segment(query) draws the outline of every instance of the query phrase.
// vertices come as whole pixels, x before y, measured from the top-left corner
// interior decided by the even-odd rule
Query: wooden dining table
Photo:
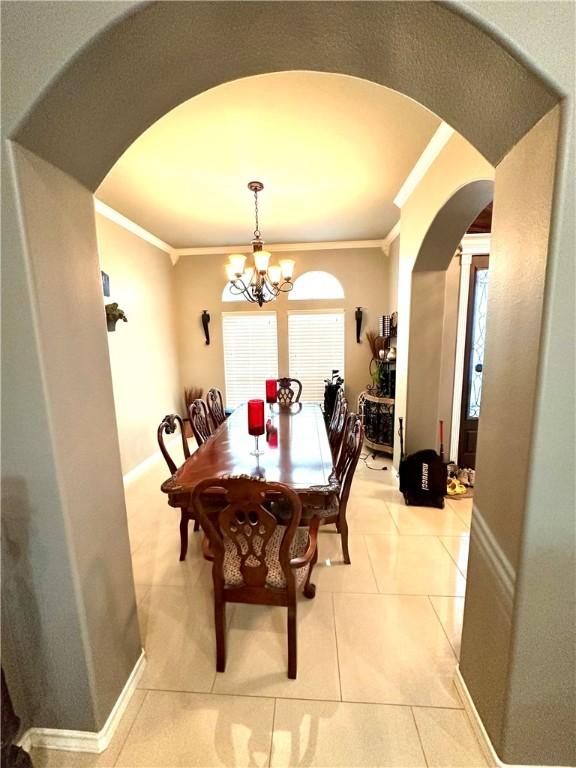
[[[198,482],[210,477],[247,475],[285,484],[298,493],[303,503],[302,525],[314,514],[312,510],[327,506],[330,500],[339,489],[324,419],[319,405],[310,403],[297,403],[287,407],[273,405],[266,417],[277,431],[277,444],[266,442],[264,434],[259,441],[263,453],[258,457],[251,455],[255,445],[254,437],[248,433],[247,408],[245,404],[237,408],[220,426],[209,439],[198,448],[173,475],[162,484],[161,490],[167,494],[170,506],[181,508],[189,507],[191,494]]]

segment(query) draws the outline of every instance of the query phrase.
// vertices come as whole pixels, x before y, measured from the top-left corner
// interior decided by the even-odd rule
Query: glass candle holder
[[[278,429],[274,426],[272,426],[269,432],[268,444],[272,448],[278,448]]]
[[[248,430],[249,434],[255,437],[255,450],[251,451],[251,455],[258,456],[264,452],[259,450],[258,441],[259,436],[265,433],[264,401],[260,399],[248,400]]]
[[[266,401],[270,407],[270,411],[272,411],[272,405],[277,402],[277,382],[275,378],[271,380],[266,380]]]

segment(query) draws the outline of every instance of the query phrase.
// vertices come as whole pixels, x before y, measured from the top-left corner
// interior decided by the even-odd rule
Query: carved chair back
[[[328,434],[330,438],[333,433],[339,418],[339,415],[343,400],[345,399],[344,392],[342,388],[338,388],[337,392],[332,413],[328,427]]]
[[[340,484],[340,491],[339,495],[340,505],[340,515],[345,514],[345,511],[354,473],[356,469],[363,445],[364,431],[360,418],[355,413],[349,413],[346,418],[342,441],[335,471]]]
[[[195,399],[189,407],[189,417],[192,430],[198,446],[202,445],[212,434],[212,430],[206,405],[201,399]]]
[[[214,387],[208,390],[206,400],[209,413],[215,428],[219,427],[226,419],[223,403],[222,393],[218,388]]]
[[[213,567],[213,576],[216,593],[224,588],[236,588],[239,594],[246,602],[266,602],[264,591],[271,588],[284,590],[293,594],[295,590],[294,568],[291,564],[291,548],[300,520],[302,508],[299,497],[293,490],[279,483],[268,482],[252,477],[209,478],[197,485],[192,497],[192,502],[199,515],[201,525],[208,538],[214,558]],[[206,502],[206,491],[217,489],[223,494],[223,504],[216,508]],[[274,513],[274,510],[281,510],[281,523]]]
[[[175,434],[177,426],[179,425],[182,442],[182,447],[185,460],[190,457],[190,453],[188,443],[185,436],[183,422],[180,416],[175,414],[170,414],[165,416],[158,427],[157,433],[157,437],[160,450],[165,460],[172,475],[176,472],[177,466],[170,455],[164,443],[164,434]]]
[[[332,429],[329,433],[329,441],[333,457],[335,458],[338,456],[342,442],[348,413],[348,404],[345,398],[343,397],[339,399],[337,406],[337,413],[334,423],[331,422]]]
[[[285,377],[277,378],[277,400],[279,405],[284,406],[288,406],[295,402],[299,402],[302,391],[302,384],[299,380]]]
[[[160,450],[165,459],[172,476],[176,472],[177,466],[170,455],[164,443],[164,434],[174,434],[177,426],[179,426],[181,435],[183,452],[185,461],[190,457],[190,453],[188,443],[185,435],[183,423],[181,417],[175,414],[171,414],[165,416],[158,428],[157,433],[157,437]],[[181,547],[180,548],[180,561],[185,560],[188,546],[188,524],[190,520],[194,520],[194,531],[198,530],[199,526],[196,520],[196,516],[192,508],[181,507],[180,534]]]

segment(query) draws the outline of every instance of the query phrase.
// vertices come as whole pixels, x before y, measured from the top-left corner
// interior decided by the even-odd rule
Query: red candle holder
[[[266,402],[271,406],[277,402],[277,383],[276,378],[272,380],[266,380]]]
[[[271,448],[278,448],[278,430],[276,427],[272,426],[269,432],[269,436],[268,443]]]
[[[264,434],[265,430],[264,407],[264,401],[260,399],[248,400],[248,430],[249,434],[255,437],[255,450],[251,452],[251,455],[257,456],[263,453],[258,446],[258,439],[260,435]]]

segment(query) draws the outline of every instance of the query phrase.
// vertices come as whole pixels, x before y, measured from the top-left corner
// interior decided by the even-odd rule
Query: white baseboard
[[[465,710],[468,715],[474,731],[483,753],[489,765],[496,768],[563,768],[559,766],[547,766],[525,765],[504,763],[498,756],[493,746],[489,736],[485,728],[463,678],[458,665],[456,667],[454,680],[455,686],[463,704]]]
[[[145,667],[145,654],[143,650],[130,675],[103,728],[98,732],[43,728],[29,728],[18,742],[27,752],[32,747],[80,752],[101,753],[107,748],[132,697]]]
[[[499,768],[504,765],[498,757],[477,711],[461,673],[458,665],[456,665],[454,681],[455,685],[478,741],[489,766],[495,766]]]
[[[123,475],[123,481],[124,487],[128,486],[157,462],[161,460],[164,461],[164,460],[159,449],[135,467]],[[176,439],[180,440],[179,435],[174,436],[166,439],[164,443],[168,449]]]

